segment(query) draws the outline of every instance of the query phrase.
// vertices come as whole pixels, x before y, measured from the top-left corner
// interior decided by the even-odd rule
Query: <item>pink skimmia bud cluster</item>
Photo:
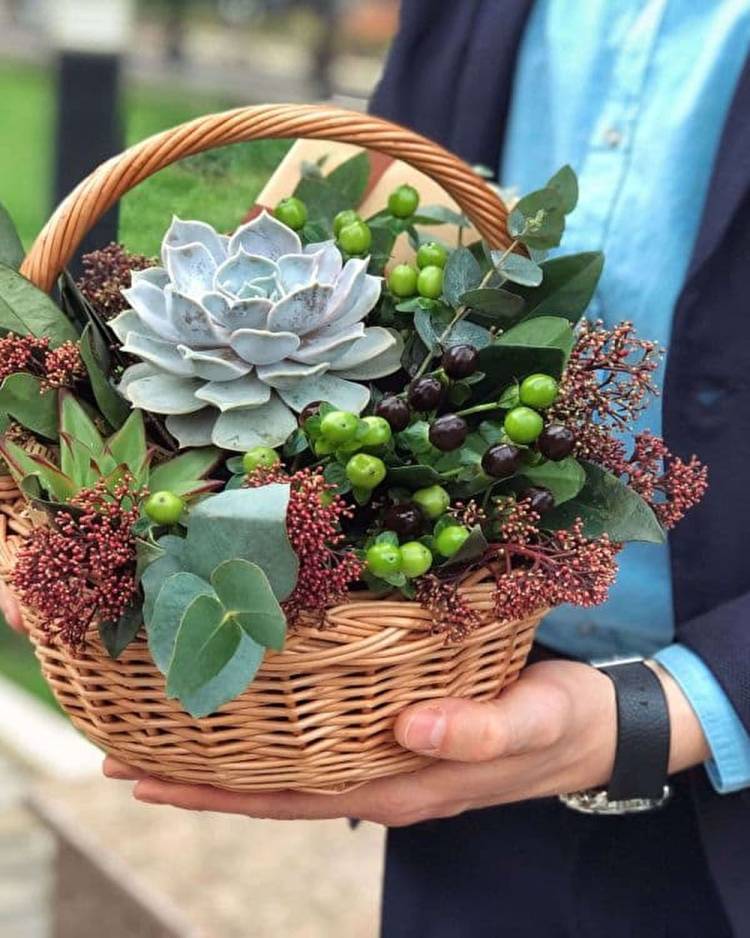
[[[415,600],[431,613],[433,633],[445,633],[448,641],[459,642],[482,624],[481,616],[465,602],[459,590],[460,577],[445,579],[432,574],[426,574],[415,581]]]
[[[255,487],[274,482],[288,483],[291,489],[287,515],[287,530],[291,544],[299,560],[299,571],[297,583],[293,592],[282,606],[291,624],[303,613],[317,614],[345,599],[348,588],[361,576],[363,565],[353,550],[342,548],[345,537],[340,528],[341,519],[352,517],[354,511],[324,478],[321,469],[306,468],[289,475],[280,467],[267,468],[259,467],[247,477],[246,486]]]
[[[103,318],[111,319],[128,308],[128,303],[122,293],[123,289],[130,287],[132,272],[155,266],[156,262],[153,258],[128,252],[121,244],[112,243],[103,248],[85,255],[82,260],[84,272],[77,285],[85,297]]]
[[[63,387],[71,387],[86,375],[77,343],[69,341],[55,349],[50,349],[47,337],[23,336],[10,333],[0,340],[0,383],[13,373],[25,372],[42,378],[42,390]]]
[[[668,529],[674,527],[690,509],[700,502],[708,487],[708,469],[694,456],[687,462],[673,455],[661,439],[649,433],[645,432],[636,436],[633,454],[623,468],[629,485],[650,504],[662,525]]]
[[[46,632],[57,635],[72,648],[80,647],[92,623],[117,621],[137,595],[136,570],[136,545],[132,527],[140,514],[132,492],[132,480],[124,478],[110,494],[103,482],[81,491],[70,501],[71,511],[57,511],[50,525],[36,527],[19,551],[11,582],[23,602],[37,613]]]
[[[587,607],[598,605],[605,601],[617,574],[616,556],[621,546],[612,543],[606,535],[592,539],[584,536],[582,520],[576,520],[570,528],[551,532],[542,531],[535,527],[534,514],[524,500],[508,511],[501,527],[501,540],[491,546],[492,566],[496,576],[495,611],[500,619],[511,619],[530,614],[542,608],[565,604]]]

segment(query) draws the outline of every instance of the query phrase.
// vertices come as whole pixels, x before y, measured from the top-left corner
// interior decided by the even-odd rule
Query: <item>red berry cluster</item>
[[[569,529],[552,532],[535,531],[535,537],[522,536],[519,540],[493,545],[496,575],[495,612],[499,618],[509,620],[528,615],[546,607],[568,604],[586,607],[598,605],[605,601],[617,574],[616,556],[621,546],[612,543],[606,535],[595,539],[583,536],[583,525],[579,518]],[[516,523],[509,522],[510,528],[516,527],[520,531],[528,522],[527,516]]]
[[[353,550],[341,548],[345,538],[339,523],[342,519],[352,517],[353,511],[343,498],[335,494],[333,488],[324,478],[321,469],[306,468],[288,476],[281,467],[259,467],[247,477],[246,486],[255,487],[274,482],[288,483],[291,489],[287,515],[287,530],[291,544],[299,560],[299,571],[297,583],[293,592],[283,605],[289,622],[293,623],[303,613],[322,614],[324,610],[344,600],[351,583],[359,579],[364,567]]]
[[[447,640],[459,642],[482,624],[481,616],[463,600],[459,590],[459,578],[444,579],[432,574],[427,574],[415,580],[415,600],[431,613],[433,633],[445,633]]]
[[[105,319],[111,319],[129,307],[121,291],[131,285],[131,272],[146,269],[156,265],[156,259],[128,252],[121,244],[112,243],[101,249],[90,253],[82,258],[84,272],[77,284],[84,296]]]
[[[668,529],[674,527],[690,509],[700,502],[708,487],[708,469],[694,456],[687,462],[673,455],[662,440],[647,431],[636,436],[634,450],[630,460],[625,464],[624,471],[628,478],[628,484],[650,504],[663,526]]]
[[[55,349],[50,349],[47,337],[21,336],[10,333],[0,340],[0,383],[13,373],[26,372],[42,378],[42,390],[64,387],[71,387],[79,380],[85,377],[85,368],[81,359],[78,345],[70,340]]]
[[[50,526],[36,527],[19,551],[11,581],[20,598],[38,614],[47,633],[59,635],[64,642],[74,648],[82,646],[88,627],[97,621],[117,621],[136,596],[136,545],[132,527],[140,515],[132,491],[132,480],[124,479],[111,494],[102,483],[78,493],[70,502],[71,510],[57,512]]]

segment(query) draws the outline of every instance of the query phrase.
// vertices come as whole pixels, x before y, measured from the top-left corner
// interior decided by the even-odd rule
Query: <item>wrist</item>
[[[687,697],[670,674],[655,661],[648,660],[644,662],[655,673],[661,682],[666,697],[671,729],[668,769],[670,775],[701,764],[710,758],[710,750],[699,721]]]

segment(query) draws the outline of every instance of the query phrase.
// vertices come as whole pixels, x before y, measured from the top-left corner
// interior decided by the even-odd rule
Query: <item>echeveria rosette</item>
[[[399,334],[381,327],[366,327],[363,321],[380,299],[381,279],[367,274],[368,259],[343,259],[333,241],[303,246],[296,233],[265,212],[227,238],[203,222],[174,219],[164,238],[161,255],[163,266],[134,272],[131,287],[123,292],[130,307],[110,323],[125,351],[142,360],[125,371],[119,389],[134,407],[167,416],[166,425],[182,447],[212,445],[239,452],[257,445],[280,446],[297,426],[296,414],[312,401],[323,400],[358,414],[367,405],[371,391],[363,383],[389,374],[399,369],[402,346]]]

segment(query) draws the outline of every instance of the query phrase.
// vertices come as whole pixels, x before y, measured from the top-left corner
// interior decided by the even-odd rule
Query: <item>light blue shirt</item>
[[[502,185],[526,192],[539,187],[563,164],[570,163],[579,176],[581,202],[569,220],[564,240],[564,252],[600,249],[607,255],[603,276],[588,315],[613,325],[625,319],[633,321],[640,334],[668,346],[674,307],[685,279],[726,114],[750,45],[750,3],[744,0],[536,0],[520,49],[500,178]],[[620,575],[607,603],[590,611],[564,606],[547,616],[539,635],[546,645],[589,660],[634,654],[655,657],[681,685],[700,721],[714,757],[707,767],[716,790],[727,792],[750,785],[750,740],[729,700],[700,657],[675,642],[668,546],[630,543],[620,556]],[[661,433],[661,405],[658,398],[640,420],[640,428]]]

